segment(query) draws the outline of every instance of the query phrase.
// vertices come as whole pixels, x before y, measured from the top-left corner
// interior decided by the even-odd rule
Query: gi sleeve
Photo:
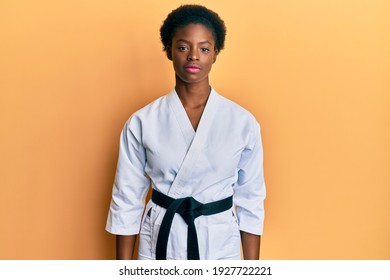
[[[234,201],[236,206],[237,214],[240,230],[253,234],[260,235],[263,233],[264,213],[264,201],[266,193],[263,170],[263,151],[260,132],[260,128],[259,123],[255,122],[248,144],[242,153],[238,166],[238,178],[236,183],[234,186]]]
[[[144,205],[145,197],[150,185],[150,181],[144,171],[146,163],[146,153],[141,141],[142,133],[141,121],[134,117],[128,120],[121,133],[119,153],[115,178],[112,191],[112,199],[110,205],[106,226],[106,230],[112,234],[123,235],[131,235],[139,233],[142,216],[144,209]]]

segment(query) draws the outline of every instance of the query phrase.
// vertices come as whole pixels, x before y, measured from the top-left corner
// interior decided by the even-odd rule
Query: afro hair
[[[172,40],[177,30],[186,26],[190,24],[201,24],[210,29],[213,34],[215,41],[215,49],[220,52],[224,47],[226,32],[226,27],[224,21],[220,18],[218,14],[211,10],[203,6],[199,5],[183,5],[178,8],[172,11],[167,17],[163,23],[160,29],[160,35],[163,46],[165,51],[169,50],[172,45]]]

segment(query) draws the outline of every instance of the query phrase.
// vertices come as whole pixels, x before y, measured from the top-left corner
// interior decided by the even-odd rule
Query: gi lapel
[[[218,108],[219,96],[212,88],[208,100],[200,120],[196,133],[195,132],[176,92],[170,95],[170,103],[179,123],[186,141],[189,145],[188,151],[174,180],[169,190],[168,195],[173,198],[181,198],[182,190],[186,185],[186,183],[191,176],[192,172],[198,157],[201,153],[205,146],[208,136],[211,132],[211,127]]]
[[[184,108],[175,90],[173,90],[167,97],[168,103],[170,107],[171,111],[175,116],[179,126],[181,130],[187,146],[187,148],[189,148],[192,142],[195,135],[195,132],[192,126]]]

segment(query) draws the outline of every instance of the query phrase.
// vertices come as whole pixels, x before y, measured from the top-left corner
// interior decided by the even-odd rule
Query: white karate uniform
[[[261,236],[263,230],[265,187],[263,175],[263,153],[259,125],[250,113],[235,103],[221,96],[212,89],[196,132],[193,128],[182,104],[175,90],[151,103],[132,115],[125,125],[121,134],[119,156],[106,228],[108,232],[119,235],[131,235],[140,233],[138,259],[155,259],[156,242],[161,223],[166,210],[150,200],[145,207],[145,198],[150,185],[156,190],[173,198],[192,197],[202,203],[217,201],[233,195],[234,207],[230,210],[208,216],[201,216],[195,219],[195,223],[198,237],[200,259],[240,259],[240,230]],[[187,259],[187,225],[179,214],[175,214],[170,233],[167,248],[167,259]]]

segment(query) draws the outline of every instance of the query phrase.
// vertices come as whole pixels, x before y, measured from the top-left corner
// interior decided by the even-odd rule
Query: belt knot
[[[196,218],[202,215],[211,215],[225,211],[231,208],[233,204],[232,196],[221,200],[209,203],[203,204],[196,200],[192,197],[188,197],[175,199],[161,193],[153,189],[152,198],[153,202],[167,210],[163,218],[157,240],[156,249],[156,259],[161,260],[165,260],[166,258],[167,245],[171,227],[175,213],[178,213],[184,220],[187,224],[188,228],[187,235],[187,254],[188,260],[200,260],[196,228],[194,222]]]

